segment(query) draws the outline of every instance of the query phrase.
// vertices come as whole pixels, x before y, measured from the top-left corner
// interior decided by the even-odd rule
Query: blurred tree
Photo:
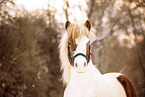
[[[58,32],[51,27],[51,26],[55,25],[51,22],[48,22],[53,24],[47,26],[45,18],[38,14],[37,15],[33,15],[28,12],[24,10],[21,14],[20,16],[10,17],[13,19],[13,23],[3,24],[3,29],[1,33],[0,40],[0,97],[22,97],[20,96],[29,97],[61,97],[63,89],[60,80],[59,64],[57,48],[58,46]],[[0,25],[1,29],[2,25]]]
[[[40,55],[41,57],[44,61],[45,62],[41,64],[47,64],[48,70],[48,74],[49,76],[47,77],[51,77],[49,79],[50,81],[48,85],[48,92],[49,90],[48,95],[50,97],[58,97],[59,92],[60,93],[62,93],[63,88],[62,87],[62,83],[60,81],[60,77],[61,79],[60,74],[59,62],[58,51],[58,43],[59,39],[58,36],[58,32],[52,28],[51,27],[47,27],[44,32],[40,35],[38,39],[38,43],[40,47],[41,50]]]
[[[3,25],[4,23],[7,24],[13,21],[11,14],[9,12],[11,11],[11,7],[14,7],[15,3],[14,4],[13,0],[1,0],[0,3],[0,22],[1,20],[0,25]]]

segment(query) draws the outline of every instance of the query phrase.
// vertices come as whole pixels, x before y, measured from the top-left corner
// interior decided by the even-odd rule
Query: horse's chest
[[[94,87],[95,89],[95,85],[93,85],[93,82],[86,82],[88,83],[83,82],[85,83],[81,82],[83,83],[73,84],[68,85],[65,91],[67,96],[63,96],[66,97],[96,97],[94,93],[95,91]]]
[[[65,91],[65,96],[63,97],[125,97],[125,92],[124,94],[123,88],[120,88],[120,85],[117,84],[117,82],[110,79],[106,79],[106,78],[104,79],[92,80],[85,82],[81,81],[81,82],[74,83],[74,81],[68,85]]]

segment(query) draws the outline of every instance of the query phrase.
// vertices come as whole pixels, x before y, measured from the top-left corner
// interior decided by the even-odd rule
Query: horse
[[[91,29],[91,24],[89,20],[88,20],[83,24],[71,24],[68,20],[65,24],[65,27],[66,31],[62,36],[59,46],[59,54],[61,66],[62,74],[62,80],[64,85],[66,86],[63,97],[138,97],[136,89],[133,83],[128,77],[123,74],[119,73],[110,73],[102,74],[93,64],[91,58],[91,51],[90,53],[91,42],[94,37],[94,33]]]

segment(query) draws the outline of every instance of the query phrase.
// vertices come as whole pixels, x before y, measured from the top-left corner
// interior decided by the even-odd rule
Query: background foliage
[[[52,5],[48,4],[48,10],[41,10],[44,14],[40,14],[40,9],[33,12],[29,12],[24,8],[18,9],[13,0],[1,0],[0,3],[0,97],[62,97],[64,89],[61,80],[61,76],[58,51],[58,46],[61,35],[64,31],[64,23],[60,22],[56,17],[57,9]],[[111,36],[102,41],[93,43],[91,50],[93,54],[92,58],[96,66],[102,73],[113,72],[120,72],[128,76],[134,83],[137,89],[139,97],[144,97],[145,93],[145,2],[142,0],[92,0],[85,1],[87,8],[85,9],[81,4],[77,4],[74,6],[71,5],[69,0],[64,0],[66,1],[62,1],[64,5],[62,14],[65,16],[65,20],[69,20],[72,16],[70,16],[74,13],[70,10],[77,8],[81,11],[85,13],[86,17],[91,21],[93,27],[96,31],[96,36],[98,37],[107,33],[111,33]],[[75,17],[74,21],[77,21],[77,17]]]

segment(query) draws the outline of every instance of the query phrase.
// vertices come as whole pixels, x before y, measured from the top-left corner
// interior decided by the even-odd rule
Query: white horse
[[[88,20],[82,25],[76,24],[72,24],[68,21],[66,22],[65,27],[67,31],[67,32],[63,34],[61,41],[59,46],[60,50],[61,69],[63,72],[63,77],[62,75],[63,82],[66,86],[65,92],[64,93],[64,97],[137,97],[137,93],[135,87],[129,78],[122,74],[118,73],[113,73],[101,74],[99,70],[94,66],[91,60],[90,45],[91,40],[94,36],[93,32],[91,30],[91,25],[89,21]]]

